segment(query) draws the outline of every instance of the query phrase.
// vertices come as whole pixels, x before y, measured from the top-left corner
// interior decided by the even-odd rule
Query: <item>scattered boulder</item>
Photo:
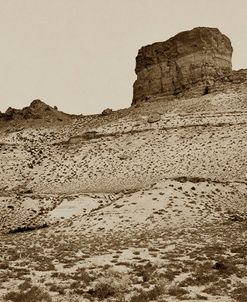
[[[226,265],[224,263],[220,262],[215,262],[213,266],[213,269],[218,270],[225,270],[226,269]]]
[[[120,160],[127,160],[129,158],[127,154],[124,153],[118,156]]]
[[[101,114],[102,116],[106,116],[112,114],[113,110],[109,108],[107,108],[103,110]]]
[[[234,213],[230,214],[229,219],[234,222],[241,222],[246,221],[246,218],[247,216],[243,214],[238,213],[232,214]]]
[[[0,270],[7,270],[9,267],[9,265],[7,261],[4,261],[0,263]]]
[[[161,120],[161,115],[158,113],[153,113],[149,115],[147,122],[150,123],[155,123]]]

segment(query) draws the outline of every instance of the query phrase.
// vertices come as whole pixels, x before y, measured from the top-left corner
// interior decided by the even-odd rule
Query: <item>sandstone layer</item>
[[[158,42],[141,48],[136,58],[136,69],[137,79],[134,84],[133,104],[155,95],[177,95],[189,91],[193,94],[200,95],[208,92],[215,82],[226,77],[232,73],[232,66],[231,59],[233,50],[229,38],[215,28],[198,27],[191,30],[182,32],[164,42]]]

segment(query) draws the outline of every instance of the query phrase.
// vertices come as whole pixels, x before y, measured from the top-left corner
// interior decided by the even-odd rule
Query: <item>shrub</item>
[[[129,285],[129,277],[113,271],[109,270],[110,271],[106,272],[105,276],[99,278],[92,289],[91,288],[88,292],[91,296],[96,297],[101,300],[109,297],[116,296],[119,298],[123,296],[124,292],[126,292],[127,289]]]
[[[7,262],[5,261],[1,263],[0,264],[0,270],[5,270],[9,268],[9,266]]]
[[[153,301],[157,301],[157,298],[164,292],[164,288],[161,288],[163,287],[159,285],[155,285],[151,290],[145,291],[143,290],[137,294],[133,296],[132,297],[130,301],[133,302],[144,302]]]
[[[189,292],[185,289],[177,286],[173,286],[169,288],[168,293],[169,295],[173,296],[180,297],[188,293]]]
[[[237,288],[234,289],[231,293],[231,297],[235,299],[237,300],[235,301],[241,302],[245,302],[246,300],[247,286],[243,284],[241,285]]]
[[[24,292],[25,291],[15,292],[11,292],[7,293],[4,297],[4,300],[8,301],[19,302],[52,302],[51,296],[46,292],[43,291],[43,290],[36,286],[32,286],[30,289]]]
[[[156,267],[151,264],[152,263],[148,263],[145,265],[138,265],[134,267],[135,272],[137,276],[142,277],[144,283],[150,280],[156,268]]]
[[[111,284],[110,284],[106,281],[101,282],[97,283],[94,289],[89,290],[89,293],[93,296],[98,298],[99,299],[105,299],[112,296],[115,296],[117,292],[115,287]]]

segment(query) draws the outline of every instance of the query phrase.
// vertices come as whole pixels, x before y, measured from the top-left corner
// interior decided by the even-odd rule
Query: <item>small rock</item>
[[[219,270],[226,269],[226,267],[224,263],[219,262],[215,262],[214,266],[213,264],[213,269]]]
[[[114,111],[112,109],[108,108],[106,109],[104,109],[101,114],[101,115],[105,116],[109,115]]]
[[[120,160],[124,160],[128,159],[128,156],[126,154],[122,154],[118,156]]]
[[[147,122],[150,123],[154,123],[160,121],[161,117],[159,113],[152,113],[148,118]]]

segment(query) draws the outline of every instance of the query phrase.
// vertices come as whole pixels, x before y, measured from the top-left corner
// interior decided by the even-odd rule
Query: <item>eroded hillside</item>
[[[246,70],[241,70],[220,81],[209,93],[195,97],[182,95],[159,95],[148,97],[129,108],[117,111],[105,110],[101,115],[83,116],[69,116],[37,100],[22,110],[9,110],[0,117],[0,301],[44,301],[48,302],[119,301],[139,302],[154,301],[198,301],[245,302],[247,295],[247,251],[246,246],[247,224],[247,84]]]
[[[44,289],[57,301],[75,298],[79,301],[103,299],[97,291],[97,283],[107,284],[114,277],[116,290],[123,281],[127,283],[121,293],[112,293],[112,299],[117,301],[121,295],[132,301],[139,301],[143,295],[157,295],[154,301],[177,301],[178,297],[213,300],[215,294],[222,301],[234,301],[239,283],[246,272],[240,264],[234,248],[245,258],[243,229],[246,224],[246,198],[247,194],[246,169],[246,146],[247,98],[246,89],[243,84],[241,89],[207,95],[198,98],[170,100],[157,99],[119,112],[113,112],[106,116],[73,117],[71,123],[26,127],[19,129],[4,127],[1,132],[1,229],[3,233],[1,244],[3,250],[1,274],[3,282],[1,292],[5,295],[20,284],[40,285],[45,277]],[[234,272],[218,271],[213,268],[216,262],[224,263]],[[222,293],[218,282],[231,283],[227,293]],[[214,275],[215,281],[201,279],[204,273]],[[227,236],[233,236],[233,229],[239,240],[230,243]],[[201,268],[193,268],[199,255]],[[33,271],[35,275],[35,281],[28,281]],[[148,280],[144,280],[143,274],[148,274]],[[83,280],[82,270],[88,281]]]

